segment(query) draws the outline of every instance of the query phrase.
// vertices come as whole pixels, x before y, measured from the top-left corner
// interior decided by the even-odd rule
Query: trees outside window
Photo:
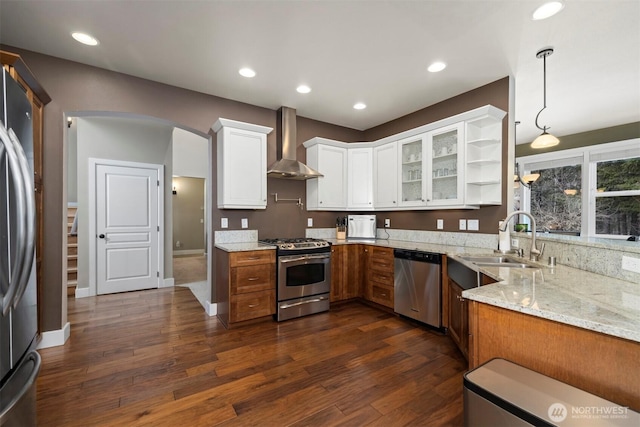
[[[599,162],[595,163],[596,174],[595,193],[595,232],[599,235],[620,235],[624,236],[631,235],[635,236],[640,235],[640,158],[635,158]]]
[[[540,177],[531,188],[530,205],[530,211],[536,219],[539,230],[554,233],[572,234],[579,235],[581,230],[582,204],[581,165],[576,165],[532,171],[532,173],[539,173]]]

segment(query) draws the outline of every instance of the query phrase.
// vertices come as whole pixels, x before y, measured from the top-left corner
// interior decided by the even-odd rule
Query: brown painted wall
[[[43,331],[57,330],[64,327],[61,244],[63,237],[63,168],[66,156],[63,143],[64,114],[85,111],[111,111],[145,115],[167,120],[195,130],[215,136],[209,127],[220,117],[272,127],[276,127],[276,111],[170,86],[3,45],[1,49],[19,53],[53,100],[46,106],[44,114],[44,180],[45,184],[44,223],[45,235],[43,261]],[[373,140],[488,104],[508,111],[508,79],[501,80],[363,132],[300,117],[297,122],[298,159],[305,161],[305,150],[301,143],[316,136],[349,142]],[[307,218],[314,218],[314,227],[332,227],[335,223],[335,217],[345,212],[306,212],[290,202],[274,203],[271,194],[277,192],[280,198],[301,198],[306,203],[305,182],[268,179],[268,209],[258,211],[212,210],[213,230],[218,230],[221,216],[229,218],[229,229],[239,229],[241,217],[249,219],[249,229],[259,229],[259,238],[303,236]],[[495,223],[506,214],[506,207],[487,207],[473,211],[426,211],[378,213],[380,220],[391,218],[393,228],[435,230],[435,218],[445,218],[445,230],[453,230],[458,218],[480,218],[480,232],[496,232]],[[275,131],[268,136],[268,164],[276,160]],[[216,205],[215,183],[213,183],[213,204]],[[506,142],[506,118],[502,136]]]
[[[111,111],[145,115],[168,120],[204,133],[209,133],[211,125],[220,117],[272,127],[276,125],[276,111],[162,84],[45,55],[1,45],[2,50],[19,53],[52,99],[44,110],[44,234],[42,300],[43,306],[41,323],[44,331],[60,330],[64,325],[63,300],[67,293],[62,288],[62,252],[61,244],[63,237],[63,166],[66,161],[63,143],[64,114],[85,111]],[[295,205],[279,204],[274,207],[271,203],[267,211],[225,211],[225,216],[230,217],[230,228],[240,228],[240,218],[249,218],[250,227],[268,230],[264,237],[279,235],[287,236],[304,234],[305,216]],[[298,122],[298,137],[300,141],[319,136],[347,141],[361,140],[363,132],[302,118]],[[304,197],[304,183],[285,181],[269,182],[269,192],[278,192],[281,197]],[[276,161],[275,132],[268,136],[268,162]],[[212,212],[214,228],[220,223],[221,211],[216,209]],[[298,150],[300,157],[304,159],[304,148]]]

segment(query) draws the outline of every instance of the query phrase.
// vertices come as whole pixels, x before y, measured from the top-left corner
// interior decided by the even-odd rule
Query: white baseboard
[[[83,298],[91,296],[92,296],[88,287],[79,288],[81,287],[76,287],[75,294],[75,298]]]
[[[63,346],[69,338],[70,334],[70,324],[68,321],[63,328],[59,330],[49,331],[41,333],[41,339],[38,344],[37,349],[41,349],[59,346]]]
[[[160,283],[159,288],[162,288],[173,287],[175,282],[174,279],[175,278],[167,278],[163,279],[162,283]]]
[[[217,313],[217,304],[215,303],[210,303],[208,300],[204,303],[206,304],[204,308],[205,308],[206,313],[210,316],[215,316]]]

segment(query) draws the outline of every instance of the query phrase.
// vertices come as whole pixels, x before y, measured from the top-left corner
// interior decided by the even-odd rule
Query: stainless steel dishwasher
[[[425,252],[413,250],[395,249],[394,254],[395,259],[394,290],[394,312],[419,321],[440,329],[442,325],[441,312],[441,254]]]

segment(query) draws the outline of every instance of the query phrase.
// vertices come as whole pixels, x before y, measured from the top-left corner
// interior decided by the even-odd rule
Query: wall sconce
[[[177,195],[177,191],[176,186],[173,186],[172,194],[175,195]]]
[[[564,192],[567,196],[575,196],[578,192],[578,190],[576,189],[565,189]]]
[[[68,117],[67,120],[67,127],[70,128],[71,128],[71,127],[73,123],[73,119],[70,117]]]
[[[530,188],[532,183],[536,181],[541,176],[538,173],[528,174],[521,177],[519,171],[519,164],[517,163],[515,164],[514,179],[514,183],[516,183],[515,188],[519,188],[518,187],[521,182],[526,188]]]

